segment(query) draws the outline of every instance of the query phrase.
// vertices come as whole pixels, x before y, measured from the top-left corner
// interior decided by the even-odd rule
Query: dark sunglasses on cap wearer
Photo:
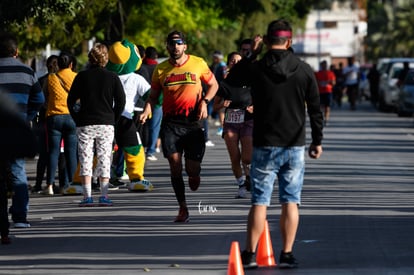
[[[176,44],[178,45],[182,45],[186,43],[181,39],[177,38],[178,39],[172,39],[167,42],[168,46],[175,46]]]

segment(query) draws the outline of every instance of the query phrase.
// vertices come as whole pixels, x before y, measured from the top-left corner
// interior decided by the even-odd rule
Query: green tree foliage
[[[193,1],[189,0],[174,1],[164,0],[145,0],[138,5],[130,1],[124,1],[124,12],[127,18],[125,29],[126,36],[136,43],[146,46],[155,46],[162,55],[166,55],[165,44],[166,34],[175,29],[180,30],[186,34],[190,52],[208,58],[214,50],[220,50],[225,54],[238,49],[238,44],[242,39],[252,37],[257,34],[264,34],[270,20],[278,18],[286,18],[294,24],[303,24],[305,17],[314,1],[296,0],[232,0],[228,1],[210,0]]]
[[[414,12],[413,8],[414,1],[409,1],[407,4],[399,8],[395,15],[395,22],[393,30],[395,30],[391,32],[391,48],[390,50],[394,49],[394,55],[401,56],[414,57],[414,32],[413,28],[414,24]]]
[[[0,24],[2,29],[16,33],[21,43],[20,48],[23,49],[20,54],[24,57],[27,55],[32,55],[38,51],[38,49],[44,47],[49,41],[53,42],[55,39],[50,37],[54,30],[59,30],[58,26],[64,24],[68,21],[72,21],[82,9],[84,6],[84,0],[57,0],[53,1],[31,0],[2,0],[0,3]]]
[[[81,51],[86,52],[85,41],[94,38],[99,41],[112,41],[128,38],[135,43],[145,46],[155,46],[161,54],[166,54],[165,47],[165,38],[168,33],[176,28],[186,34],[190,53],[196,54],[208,58],[215,49],[221,50],[224,54],[236,50],[241,39],[264,33],[270,20],[282,17],[291,21],[295,27],[300,27],[311,7],[321,0],[230,0],[226,1],[216,0],[180,0],[176,1],[164,0],[97,0],[1,0],[0,5],[0,22],[2,29],[10,30],[18,34],[21,43],[20,48],[30,55],[44,48],[47,43],[51,44],[53,48],[71,50],[77,53]]]
[[[385,50],[386,40],[387,40],[386,35],[388,29],[387,24],[389,20],[386,10],[384,9],[384,5],[374,2],[368,1],[368,34],[366,39],[367,49],[366,53],[369,60],[374,60],[378,57],[387,55]]]
[[[201,0],[197,1],[148,0],[144,1],[140,5],[124,4],[125,12],[127,19],[125,29],[126,36],[137,44],[141,44],[145,46],[155,46],[160,52],[165,54],[165,39],[167,34],[173,30],[179,30],[186,34],[188,43],[191,48],[207,43],[207,39],[205,35],[208,30],[217,30],[221,27],[228,25],[228,19],[221,17],[221,10],[216,1]]]
[[[384,1],[379,3],[375,1],[368,1],[368,35],[366,40],[367,48],[367,53],[368,59],[373,60],[381,57],[414,56],[414,31],[411,29],[414,24],[414,11],[412,8],[414,1],[410,0],[405,0],[401,5],[397,5],[392,1]]]

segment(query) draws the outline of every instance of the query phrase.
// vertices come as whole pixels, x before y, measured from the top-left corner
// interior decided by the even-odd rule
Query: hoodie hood
[[[276,83],[284,81],[293,75],[298,70],[299,66],[299,60],[296,58],[294,58],[293,51],[289,49],[290,50],[271,50],[266,53],[263,58],[259,61],[259,65],[265,73],[267,75]]]

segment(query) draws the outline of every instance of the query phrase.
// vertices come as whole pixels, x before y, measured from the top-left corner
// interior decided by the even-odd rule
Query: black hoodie
[[[262,59],[254,62],[248,59],[244,59],[237,64],[231,71],[228,77],[251,86],[254,110],[254,118],[253,141],[254,146],[275,146],[279,147],[300,146],[305,145],[306,137],[306,111],[308,112],[310,120],[312,144],[317,145],[321,145],[322,139],[323,117],[320,107],[320,102],[318,88],[314,73],[310,66],[302,61],[289,50],[269,50]]]

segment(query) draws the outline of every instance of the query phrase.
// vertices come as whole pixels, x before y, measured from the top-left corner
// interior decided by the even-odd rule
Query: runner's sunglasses
[[[176,45],[177,43],[177,45],[181,45],[185,44],[184,40],[180,39],[172,39],[167,42],[168,46],[171,46],[172,47]]]

